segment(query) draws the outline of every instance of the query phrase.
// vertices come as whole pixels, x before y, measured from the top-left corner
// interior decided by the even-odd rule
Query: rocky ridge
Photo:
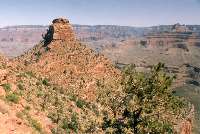
[[[95,84],[98,79],[104,79],[115,78],[120,72],[112,66],[112,62],[100,54],[95,53],[94,51],[88,48],[84,45],[76,41],[72,28],[68,20],[64,19],[57,19],[52,22],[53,23],[50,27],[47,33],[44,37],[44,42],[43,42],[22,56],[17,58],[18,65],[24,65],[25,69],[34,71],[35,73],[40,74],[50,79],[54,83],[60,85],[64,85],[64,87],[68,87],[78,88],[81,93],[87,98],[92,98],[95,90]],[[83,84],[80,89],[79,85],[74,85],[74,83],[81,83]]]

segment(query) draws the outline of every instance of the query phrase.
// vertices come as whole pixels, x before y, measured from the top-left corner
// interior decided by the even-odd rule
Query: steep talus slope
[[[1,119],[0,132],[2,134],[13,134],[11,133],[20,134],[28,134],[39,133],[33,128],[32,127],[33,123],[32,125],[31,121],[36,121],[33,117],[35,118],[46,119],[46,115],[45,117],[40,111],[34,109],[30,110],[30,111],[34,112],[29,115],[29,120],[25,120],[21,117],[26,113],[20,113],[23,111],[25,112],[26,107],[32,107],[32,104],[28,103],[23,97],[19,97],[20,95],[21,90],[19,90],[17,83],[19,82],[17,74],[19,74],[17,72],[10,68],[11,63],[10,65],[9,60],[4,57],[0,56],[0,105],[0,121]],[[44,132],[50,132],[50,131],[45,124],[49,124],[47,122],[43,120],[43,124]]]
[[[82,133],[88,132],[101,133],[102,130],[99,130],[98,127],[103,118],[99,114],[99,107],[93,101],[89,102],[84,100],[77,96],[77,93],[73,93],[71,88],[67,86],[58,85],[64,82],[59,83],[55,77],[60,78],[57,74],[61,73],[57,69],[61,69],[62,64],[54,64],[55,61],[51,62],[54,66],[49,67],[59,67],[50,69],[55,69],[49,72],[42,70],[40,72],[34,73],[33,67],[28,69],[24,67],[20,68],[15,62],[11,62],[2,56],[0,61],[1,65],[0,74],[1,72],[0,87],[0,117],[1,121],[0,129],[0,133],[4,134],[13,133],[19,134],[56,133],[66,133],[66,131],[73,133],[77,132]],[[52,82],[51,82],[45,77],[52,77]],[[74,84],[82,85],[74,80]],[[101,71],[93,73],[98,75]],[[94,93],[88,93],[88,95],[94,95]],[[78,77],[79,76],[74,76],[77,80]],[[51,57],[47,60],[52,60]],[[67,77],[60,77],[64,79]],[[56,50],[62,50],[61,48]],[[42,65],[42,62],[38,63]],[[73,77],[69,78],[73,80]],[[92,84],[96,85],[96,82]],[[53,56],[58,56],[54,54]]]

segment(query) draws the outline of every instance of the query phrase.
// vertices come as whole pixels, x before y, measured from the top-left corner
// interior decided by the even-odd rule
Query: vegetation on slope
[[[173,78],[167,75],[163,72],[164,65],[160,63],[156,66],[154,66],[152,70],[148,73],[144,73],[136,72],[132,65],[126,67],[123,72],[123,77],[120,86],[116,89],[112,89],[101,85],[100,95],[98,99],[101,104],[107,107],[105,111],[104,118],[104,122],[102,127],[106,132],[111,133],[115,133],[119,134],[124,133],[136,133],[134,134],[143,133],[175,133],[174,125],[177,120],[185,116],[183,108],[186,106],[186,102],[184,100],[173,95],[173,92],[170,88]]]
[[[44,113],[50,119],[52,124],[51,133],[59,134],[68,133],[83,133],[87,132],[87,133],[91,132],[96,131],[95,127],[98,126],[98,111],[95,103],[91,103],[84,100],[78,97],[73,92],[73,90],[69,89],[65,89],[49,82],[48,79],[37,76],[33,73],[27,72],[21,72],[17,77],[18,87],[17,94],[20,94],[20,97],[26,100],[31,107],[30,109],[35,109],[39,111]],[[30,125],[38,131],[42,133],[42,127],[39,125],[40,123],[33,119],[30,115],[30,110],[22,110],[21,113],[23,119],[27,121]],[[26,109],[28,108],[23,108]]]
[[[31,116],[31,110],[37,110],[44,113],[51,121],[53,125],[50,132],[55,134],[70,133],[137,133],[173,133],[175,122],[180,119],[185,117],[184,108],[187,104],[184,100],[173,95],[172,91],[170,88],[173,78],[167,75],[166,74],[163,69],[164,68],[163,64],[158,64],[148,73],[136,72],[132,65],[125,67],[123,71],[121,80],[111,79],[112,80],[97,81],[98,91],[97,100],[92,102],[79,98],[76,94],[73,93],[74,89],[66,89],[51,83],[48,79],[38,76],[31,72],[21,72],[16,74],[16,78],[17,90],[15,91],[7,90],[10,89],[10,84],[2,85],[7,93],[5,97],[9,102],[18,103],[22,99],[26,100],[28,105],[24,106],[24,110],[18,112],[17,116],[24,120],[35,130],[40,133],[44,133],[44,131],[40,121]]]
[[[97,100],[92,102],[78,97],[79,95],[75,92],[77,89],[63,87],[59,85],[53,84],[46,78],[29,71],[24,72],[21,70],[12,73],[10,77],[16,76],[16,81],[15,83],[17,88],[14,92],[10,83],[2,84],[2,86],[6,92],[5,99],[12,103],[17,104],[20,100],[24,100],[27,102],[23,109],[17,113],[17,116],[22,119],[38,133],[45,133],[43,121],[42,123],[40,119],[32,116],[32,110],[36,110],[42,113],[51,120],[52,127],[51,128],[51,133],[57,134],[70,133],[145,133],[174,133],[175,131],[174,127],[177,121],[185,117],[185,111],[186,102],[182,99],[175,96],[170,88],[173,78],[167,75],[164,71],[164,64],[159,64],[153,68],[149,73],[136,72],[133,66],[130,65],[124,68],[121,79],[107,79],[97,80],[96,84],[98,88],[97,93]]]

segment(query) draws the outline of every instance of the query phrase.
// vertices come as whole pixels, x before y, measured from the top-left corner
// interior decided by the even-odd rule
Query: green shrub
[[[170,87],[172,83],[173,77],[167,75],[164,71],[164,64],[159,63],[156,67],[155,65],[150,72],[137,72],[134,68],[134,66],[130,65],[125,68],[122,73],[122,78],[119,89],[114,89],[112,90],[108,88],[102,90],[101,94],[99,94],[98,101],[103,105],[107,106],[111,109],[112,115],[106,114],[105,113],[104,122],[102,125],[103,130],[107,131],[114,130],[111,132],[118,133],[169,133],[169,134],[173,133],[173,123],[169,120],[165,119],[166,113],[171,113],[171,118],[175,118],[179,116],[181,109],[184,108],[184,105],[178,97],[174,96]]]
[[[72,114],[71,120],[63,119],[62,121],[61,128],[65,130],[66,132],[70,132],[68,131],[71,130],[77,133],[78,131],[78,122],[76,114]]]
[[[52,112],[53,113],[50,113],[46,116],[49,118],[50,118],[53,123],[57,123],[57,114]]]
[[[77,107],[82,108],[86,105],[86,102],[84,100],[78,99],[76,102]]]
[[[35,53],[35,55],[37,58],[41,58],[39,57],[43,54],[39,51]]]
[[[64,130],[69,129],[68,122],[69,124],[69,121],[65,119],[62,121],[62,126],[61,126]]]
[[[50,50],[51,49],[47,46],[46,48],[45,46],[45,50],[46,52]]]
[[[58,134],[55,128],[52,128],[51,131],[52,134]]]
[[[24,88],[22,84],[18,84],[17,86],[19,90],[24,90]]]
[[[42,54],[39,50],[36,54],[35,52],[36,59],[36,62],[38,62]]]
[[[76,132],[78,131],[78,120],[76,114],[72,114],[71,121],[68,125],[69,125],[69,128]]]
[[[31,107],[27,105],[28,106],[26,106],[23,108],[28,111],[32,108]]]
[[[10,101],[14,103],[18,103],[20,98],[19,97],[16,93],[11,93],[7,95],[6,94],[6,98],[9,102]]]
[[[26,71],[26,75],[30,76],[31,77],[35,77],[35,76],[32,71],[28,71],[27,73]]]
[[[49,80],[45,78],[45,79],[42,80],[42,84],[46,86],[50,86]]]
[[[4,84],[0,85],[4,88],[4,90],[7,92],[11,91],[11,84],[7,83],[8,84]]]
[[[77,96],[73,94],[70,94],[69,97],[70,100],[76,102],[77,98]]]
[[[77,133],[78,131],[78,119],[76,115],[77,114],[72,114],[71,121],[70,120],[67,124],[66,119],[62,127],[66,129],[70,129]]]
[[[26,74],[27,73],[22,72],[18,74],[17,73],[17,77],[27,77]],[[20,81],[22,81],[21,79]]]
[[[40,123],[36,120],[31,118],[30,116],[28,120],[29,120],[29,122],[34,129],[35,127],[35,130],[39,131],[37,132],[42,132],[42,127]]]
[[[41,97],[45,95],[44,91],[39,87],[36,93],[37,97]]]

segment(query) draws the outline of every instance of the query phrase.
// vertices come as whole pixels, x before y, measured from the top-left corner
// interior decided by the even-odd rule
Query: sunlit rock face
[[[56,40],[70,41],[74,41],[75,39],[75,35],[72,28],[71,23],[70,25],[69,20],[62,18],[57,18],[59,19],[55,19],[51,22],[53,23],[49,26],[49,31],[48,29],[47,33],[44,38],[45,40],[45,44],[49,44],[51,41]]]

